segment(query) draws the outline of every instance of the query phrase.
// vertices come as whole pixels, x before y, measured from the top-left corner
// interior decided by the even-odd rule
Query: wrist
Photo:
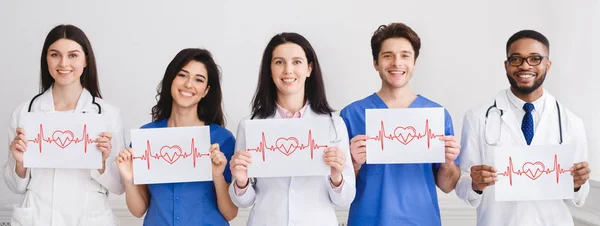
[[[472,190],[478,194],[480,195],[484,192],[481,190],[480,190],[477,188],[476,187],[474,183],[472,183]]]
[[[213,179],[214,180],[212,181],[217,180],[223,179],[224,181],[224,177],[223,174],[215,174],[217,175],[212,175]]]
[[[240,181],[236,179],[235,183],[236,187],[240,189],[244,189],[248,186],[249,182],[249,179],[245,180],[246,181],[240,182]]]
[[[340,185],[343,179],[343,177],[341,173],[336,175],[331,175],[330,177],[330,181],[333,185],[337,187],[338,186]]]

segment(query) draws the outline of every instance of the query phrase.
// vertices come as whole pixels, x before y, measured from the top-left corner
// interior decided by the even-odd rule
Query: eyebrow
[[[530,53],[528,54],[529,56],[533,55],[542,56],[542,54],[535,52]],[[521,54],[519,53],[512,53],[512,54],[508,56],[521,56]]]
[[[292,60],[296,60],[300,59],[301,60],[305,60],[305,58],[301,57],[292,57]],[[273,57],[273,60],[281,59],[282,60],[286,60],[282,57]]]
[[[203,78],[206,79],[206,76],[205,76],[201,74],[197,74],[195,75]],[[188,74],[189,74],[191,73],[186,70],[182,69],[180,70]]]
[[[400,52],[402,53],[413,54],[413,52],[407,50],[403,50],[403,51]],[[381,55],[386,54],[393,54],[393,52],[391,51],[384,51],[386,52],[382,52]]]
[[[50,49],[49,52],[59,52],[60,54],[60,51],[54,49]],[[78,50],[70,50],[72,51],[68,51],[68,53],[81,52]]]

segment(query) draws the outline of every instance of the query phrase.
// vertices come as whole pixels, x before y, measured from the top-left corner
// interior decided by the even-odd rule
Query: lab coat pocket
[[[11,220],[11,226],[33,226],[33,209],[29,207],[24,208],[20,207],[15,207],[13,210],[13,214]]]
[[[106,194],[95,191],[88,192],[88,203],[87,210],[84,217],[84,226],[116,226],[116,219],[108,202]]]
[[[115,216],[113,215],[112,210],[108,209],[110,210],[98,211],[94,211],[87,214],[84,218],[84,226],[115,226],[117,225]]]

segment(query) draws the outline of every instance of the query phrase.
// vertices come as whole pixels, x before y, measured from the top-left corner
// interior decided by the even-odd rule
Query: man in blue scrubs
[[[357,177],[356,183],[357,189],[356,197],[351,206],[349,214],[348,226],[385,225],[420,226],[441,225],[440,214],[436,190],[436,185],[447,194],[454,189],[460,175],[457,158],[460,151],[460,145],[453,136],[454,132],[451,117],[445,110],[445,145],[446,161],[441,164],[365,164],[366,156],[365,113],[367,109],[441,107],[440,105],[420,95],[414,94],[409,85],[420,49],[420,38],[411,28],[401,23],[393,23],[388,25],[382,25],[376,30],[371,40],[371,44],[374,66],[382,81],[381,90],[361,100],[356,101],[343,109],[340,114],[347,126],[349,137],[352,137],[350,146],[353,164]]]

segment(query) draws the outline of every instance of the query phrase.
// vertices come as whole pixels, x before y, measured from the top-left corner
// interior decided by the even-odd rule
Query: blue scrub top
[[[150,196],[149,205],[144,221],[144,226],[177,226],[200,225],[223,226],[229,224],[218,209],[217,204],[215,187],[212,181],[204,182],[167,183],[161,184],[149,184],[148,188]],[[235,139],[231,132],[221,126],[210,124],[210,134],[211,144],[218,143],[228,162],[223,174],[227,183],[231,183],[231,173],[229,167],[229,162],[234,152]],[[149,123],[141,127],[142,129],[149,128],[163,128],[167,127],[168,118],[163,120]]]
[[[432,226],[441,225],[440,213],[434,175],[441,164],[424,163],[426,164],[364,164],[361,168],[357,177],[356,184],[357,189],[356,196],[350,207],[348,225],[353,226],[388,225],[417,226]],[[387,109],[388,107],[378,95],[375,93],[365,98],[354,102],[343,109],[340,114],[346,124],[350,138],[366,133],[365,117],[366,109]],[[418,94],[418,96],[408,108],[425,108],[442,106]],[[454,135],[452,120],[450,115],[445,109],[445,135]],[[455,162],[458,163],[458,157]]]

